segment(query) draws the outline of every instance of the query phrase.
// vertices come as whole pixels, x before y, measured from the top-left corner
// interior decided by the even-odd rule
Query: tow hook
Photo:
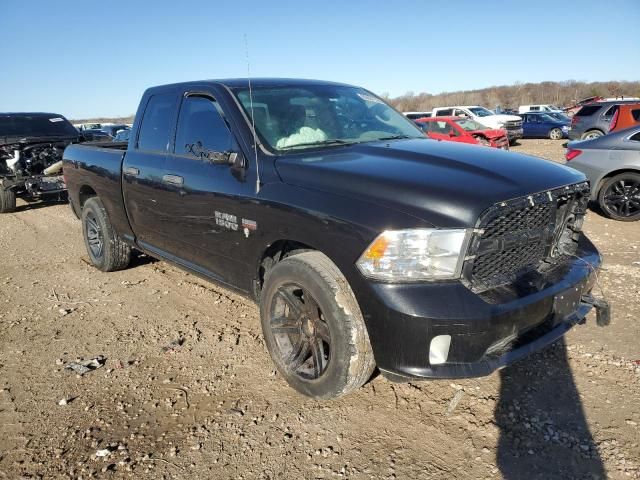
[[[598,326],[603,327],[609,325],[611,321],[611,309],[609,304],[606,300],[602,299],[596,298],[591,294],[583,295],[581,301],[588,304],[592,305],[596,310],[596,322]]]

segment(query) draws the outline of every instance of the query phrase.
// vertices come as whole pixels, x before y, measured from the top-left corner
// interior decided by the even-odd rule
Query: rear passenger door
[[[178,97],[177,93],[159,93],[148,97],[135,141],[131,142],[123,163],[122,181],[123,195],[130,223],[137,240],[143,246],[151,246],[162,251],[168,249],[170,240],[166,235],[164,227],[166,221],[165,214],[159,206],[164,188],[162,181],[168,149],[176,115]]]

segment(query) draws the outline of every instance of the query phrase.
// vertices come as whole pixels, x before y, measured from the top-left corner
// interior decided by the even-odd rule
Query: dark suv
[[[633,103],[637,103],[637,100],[630,100],[626,101],[620,100],[615,101],[591,103],[583,106],[575,113],[572,119],[568,137],[573,140],[583,140],[595,138],[608,133],[611,120],[621,104]]]

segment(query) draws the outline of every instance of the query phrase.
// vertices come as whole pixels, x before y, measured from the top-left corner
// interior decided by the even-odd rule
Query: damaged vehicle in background
[[[62,174],[62,158],[64,150],[70,144],[79,142],[81,138],[77,129],[63,116],[52,113],[2,113],[0,117],[0,214],[14,211],[16,207],[16,197],[23,197],[29,200],[51,198],[62,199],[66,194],[66,187]]]

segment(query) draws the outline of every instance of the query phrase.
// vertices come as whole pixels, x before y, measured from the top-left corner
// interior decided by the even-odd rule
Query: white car
[[[518,113],[539,112],[564,112],[561,108],[554,105],[548,104],[540,104],[538,105],[521,105],[518,109]]]
[[[432,117],[439,116],[457,116],[470,118],[483,125],[489,128],[496,129],[504,129],[507,133],[510,145],[514,144],[516,139],[522,138],[523,134],[522,123],[522,118],[516,115],[496,114],[486,108],[479,106],[451,106],[435,108],[432,111]]]

